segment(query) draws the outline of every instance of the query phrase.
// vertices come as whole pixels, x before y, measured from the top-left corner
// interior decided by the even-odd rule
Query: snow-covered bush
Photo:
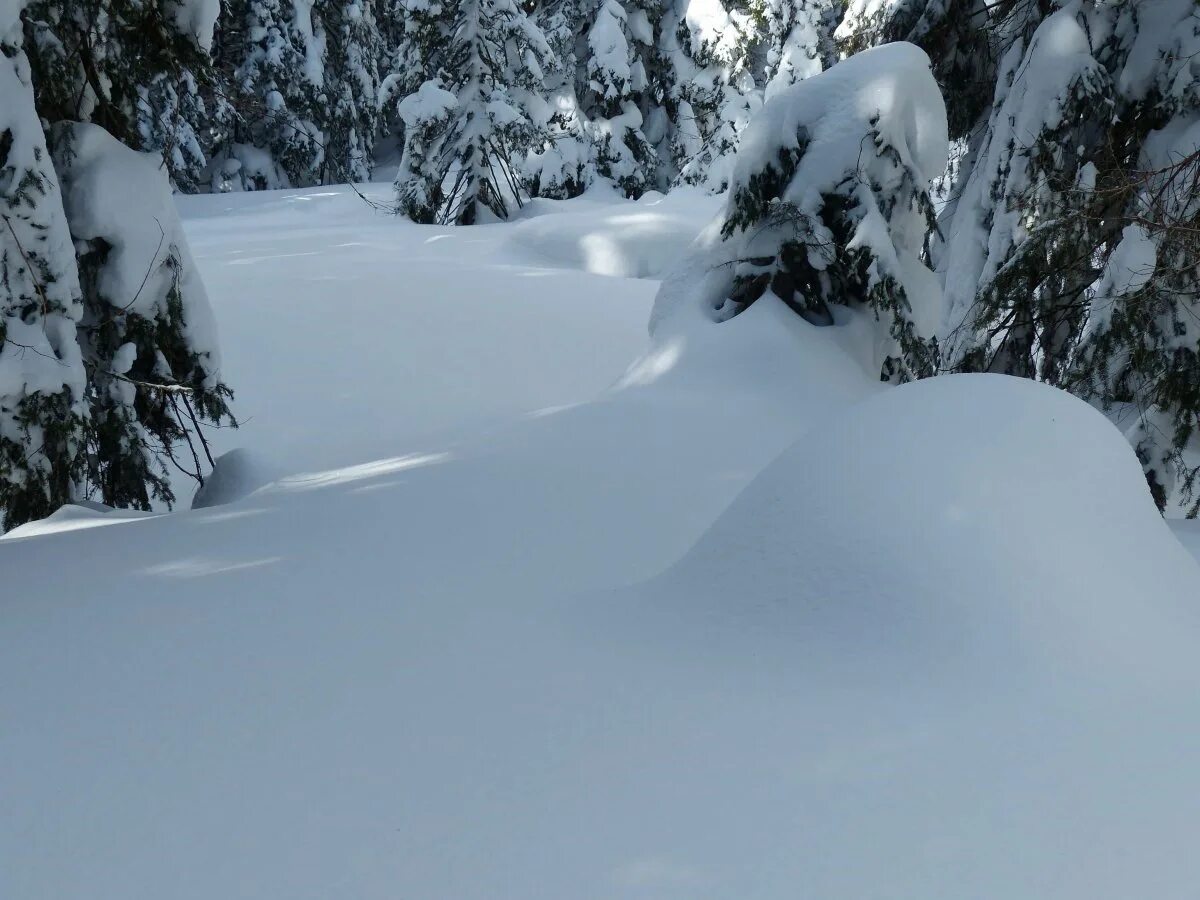
[[[945,167],[947,152],[945,111],[925,54],[910,44],[893,44],[867,51],[780,92],[764,106],[744,134],[733,171],[728,201],[721,221],[718,259],[728,274],[710,301],[716,320],[732,318],[765,295],[773,295],[814,325],[834,325],[833,306],[866,309],[879,324],[874,360],[883,381],[905,381],[934,374],[938,361],[935,331],[940,315],[940,290],[921,256],[934,222],[928,185]]]

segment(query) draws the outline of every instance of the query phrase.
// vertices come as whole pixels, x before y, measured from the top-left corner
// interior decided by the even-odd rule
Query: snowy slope
[[[1154,514],[1129,448],[1102,418],[1063,394],[1002,379],[959,379],[884,391],[843,343],[767,297],[727,324],[674,320],[644,337],[655,283],[572,271],[569,244],[522,245],[536,221],[444,232],[378,217],[341,190],[189,199],[184,214],[220,322],[224,357],[247,428],[218,436],[223,450],[242,445],[280,477],[237,503],[154,518],[72,512],[0,541],[0,759],[0,896],[20,898],[288,898],[778,898],[1190,898],[1196,879],[1197,623],[1189,605],[1200,574]],[[581,239],[645,208],[583,200],[534,211]],[[696,196],[653,225],[681,247],[716,209]],[[828,602],[821,593],[848,582],[862,591]],[[1072,568],[1046,569],[1057,540]],[[876,445],[885,437],[900,446],[885,466]],[[901,549],[915,553],[912,571],[895,572]]]

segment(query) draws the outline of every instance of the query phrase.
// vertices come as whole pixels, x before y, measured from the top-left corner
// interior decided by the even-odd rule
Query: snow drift
[[[690,553],[662,579],[660,588],[695,603],[704,597],[732,614],[779,607],[803,633],[812,622],[867,634],[903,623],[927,660],[926,628],[955,639],[947,645],[967,656],[989,648],[1039,645],[1048,666],[1086,658],[1133,661],[1132,668],[1154,667],[1154,648],[1173,644],[1181,626],[1192,640],[1200,572],[1155,510],[1134,454],[1118,430],[1100,413],[1064,392],[1023,379],[984,375],[959,375],[927,380],[877,394],[805,434],[754,480]]]

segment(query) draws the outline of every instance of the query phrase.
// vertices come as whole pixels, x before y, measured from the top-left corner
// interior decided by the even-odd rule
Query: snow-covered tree
[[[380,69],[386,73],[379,88],[379,105],[385,114],[391,114],[400,100],[416,92],[424,82],[436,77],[444,53],[451,26],[449,9],[442,0],[386,0],[385,12],[381,17],[381,37],[382,51],[388,62]]]
[[[586,90],[582,60],[586,60],[586,44],[582,39],[587,20],[585,11],[593,5],[591,0],[550,0],[533,11],[534,20],[546,39],[551,52],[543,71],[547,121],[542,146],[531,149],[523,168],[523,179],[530,195],[564,200],[582,193],[596,179],[595,154],[587,117],[579,96]]]
[[[581,10],[588,28],[581,36],[585,49],[583,61],[584,82],[579,93],[597,172],[601,177],[611,179],[627,196],[636,198],[646,191],[659,186],[657,150],[643,131],[649,98],[650,85],[646,57],[654,42],[654,27],[645,4],[615,0],[600,0]]]
[[[44,516],[72,499],[83,472],[84,371],[75,329],[82,312],[75,257],[58,184],[35,107],[30,70],[21,46],[21,26],[0,21],[0,148],[0,426],[0,529]]]
[[[841,9],[839,0],[752,0],[749,7],[754,29],[754,40],[750,47],[753,68],[764,87],[764,95],[767,99],[795,82],[819,73],[836,61],[833,33]]]
[[[1092,257],[1107,223],[1093,206],[1096,161],[1108,145],[1114,101],[1112,77],[1100,61],[1080,3],[1073,3],[1050,16],[1035,32],[1026,51],[1019,40],[1005,56],[988,131],[956,211],[947,248],[947,289],[952,322],[951,363],[961,368],[997,371],[1059,383],[1086,318],[1085,292],[1096,276]]]
[[[55,164],[71,234],[75,242],[84,307],[77,336],[88,376],[87,491],[112,506],[148,509],[153,500],[174,501],[167,463],[196,475],[204,468],[196,444],[204,445],[201,425],[231,420],[227,404],[232,392],[221,382],[215,328],[208,300],[186,242],[165,173],[154,156],[133,151],[96,125],[63,122],[54,129]]]
[[[437,79],[427,81],[398,107],[405,124],[405,149],[396,182],[399,212],[419,222],[472,224],[489,214],[504,220],[522,200],[521,168],[529,151],[542,147],[545,137],[544,66],[551,56],[548,44],[534,22],[511,0],[456,0]]]
[[[754,80],[756,21],[752,8],[740,3],[721,4],[720,0],[672,0],[663,18],[661,47],[664,85],[670,130],[668,159],[681,182],[707,185],[719,191],[728,185],[729,169],[741,135],[761,103],[761,91]]]
[[[327,44],[324,79],[327,108],[321,124],[325,135],[325,170],[323,182],[369,181],[374,161],[374,147],[379,127],[379,65],[383,50],[381,37],[375,17],[373,0],[317,0],[316,9],[323,23]]]
[[[850,0],[836,34],[844,52],[852,54],[865,48],[895,41],[907,41],[920,46],[932,59],[935,75],[946,101],[950,136],[960,140],[976,125],[991,103],[996,79],[994,47],[1000,41],[992,39],[995,24],[1023,18],[1027,6],[1036,5],[1030,0],[1003,0],[999,3],[989,3],[985,0]],[[1009,42],[1016,37],[1007,26],[1003,30]],[[989,21],[989,7],[994,14]]]
[[[182,182],[165,147],[154,145],[140,125],[140,72],[153,85],[168,37],[204,49],[213,14],[203,1],[156,3],[151,10],[136,1],[58,6],[34,0],[20,26],[13,3],[0,8],[0,314],[0,520],[5,528],[47,514],[65,502],[91,496],[113,505],[147,508],[153,499],[173,501],[167,464],[202,479],[203,424],[232,420],[226,405],[231,392],[220,380],[211,315],[174,208],[171,185]],[[134,41],[141,35],[149,42],[139,63]],[[63,119],[47,133],[44,122],[53,115]],[[64,86],[73,86],[79,94],[69,103]]]
[[[317,184],[323,180],[326,136],[319,123],[328,113],[328,99],[324,93],[326,37],[318,19],[313,19],[312,0],[228,0],[227,12],[221,17],[217,61],[233,113],[228,133],[216,151],[211,181],[213,190],[251,190]]]
[[[944,107],[924,53],[911,44],[897,43],[863,52],[778,93],[751,122],[739,147],[721,232],[726,245],[720,255],[731,262],[731,286],[715,311],[719,320],[735,316],[769,292],[813,325],[836,325],[835,306],[863,310],[877,321],[876,363],[883,381],[901,382],[934,374],[939,359],[935,331],[940,315],[940,294],[935,277],[921,258],[935,221],[928,186],[946,165],[947,141]]]
[[[1118,405],[1135,413],[1129,435],[1143,464],[1153,496],[1161,509],[1180,509],[1193,516],[1200,512],[1200,494],[1196,491],[1200,469],[1186,454],[1200,431],[1200,73],[1195,62],[1200,56],[1200,9],[1186,0],[1167,1],[1116,23],[1134,36],[1115,84],[1125,108],[1122,118],[1146,133],[1135,166],[1099,177],[1093,207],[1120,206],[1120,236],[1109,244],[1097,284],[1088,293],[1088,317],[1081,344],[1064,386],[1110,410]]]
[[[26,12],[27,48],[33,70],[38,112],[47,120],[95,121],[130,147],[161,154],[173,182],[184,190],[196,190],[202,181],[212,120],[211,103],[205,100],[213,79],[209,56],[218,6],[209,0],[32,0]]]

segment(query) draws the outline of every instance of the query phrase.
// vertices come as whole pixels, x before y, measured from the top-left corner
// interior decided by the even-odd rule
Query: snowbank
[[[1104,416],[1066,393],[1027,380],[987,375],[959,376],[924,381],[880,393],[805,435],[758,476],[692,551],[654,586],[653,592],[730,620],[760,617],[788,630],[790,641],[819,652],[834,647],[849,658],[904,647],[903,665],[926,669],[946,656],[969,668],[1036,666],[1040,670],[1120,671],[1139,682],[1159,672],[1194,669],[1187,656],[1199,638],[1196,598],[1200,570],[1159,518],[1130,445]]]
[[[536,208],[550,210],[517,223],[503,246],[507,251],[556,268],[569,268],[600,275],[640,278],[660,278],[677,263],[705,223],[712,217],[719,200],[697,190],[679,189],[666,198],[659,196],[633,204],[606,204],[581,215],[582,204],[538,203]]]

